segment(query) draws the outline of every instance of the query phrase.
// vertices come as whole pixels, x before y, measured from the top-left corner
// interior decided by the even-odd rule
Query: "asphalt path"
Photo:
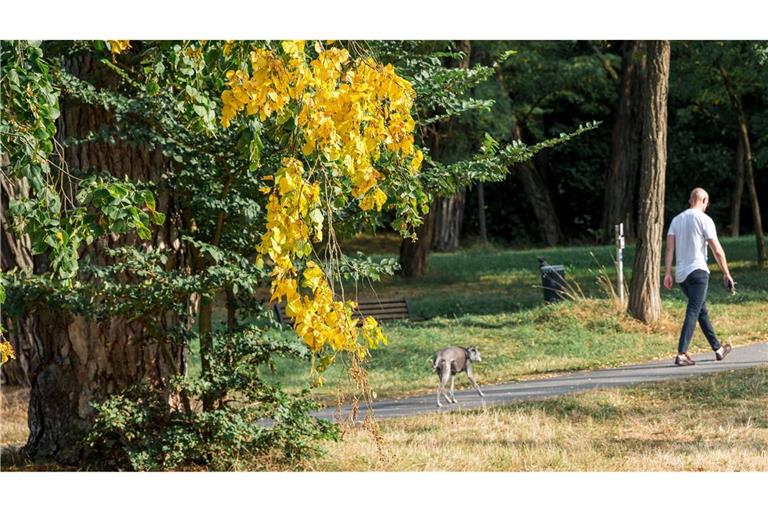
[[[427,395],[415,396],[401,399],[374,401],[372,407],[375,418],[383,419],[460,410],[469,410],[502,405],[523,400],[541,399],[603,388],[629,386],[647,383],[682,379],[732,370],[738,370],[768,364],[768,342],[736,347],[723,361],[716,361],[713,352],[691,355],[696,365],[684,367],[675,366],[673,358],[613,368],[563,374],[555,377],[486,386],[482,386],[482,366],[476,365],[474,374],[485,396],[481,398],[471,387],[455,393],[458,404],[446,404],[445,397],[440,397],[444,407],[438,409],[436,401],[437,376],[435,376],[435,391]],[[350,408],[348,404],[339,411],[334,408],[327,408],[314,415],[332,421],[338,412],[342,418],[349,418]],[[469,382],[463,373],[456,377],[457,385]],[[363,417],[368,407],[362,404],[359,417]]]

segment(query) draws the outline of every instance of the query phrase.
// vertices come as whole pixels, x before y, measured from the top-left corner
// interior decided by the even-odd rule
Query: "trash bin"
[[[545,302],[553,302],[565,299],[563,292],[565,284],[565,270],[564,265],[540,265],[542,285]]]

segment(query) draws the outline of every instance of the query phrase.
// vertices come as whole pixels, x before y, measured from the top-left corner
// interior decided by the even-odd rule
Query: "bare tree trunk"
[[[92,405],[137,383],[144,382],[164,390],[171,374],[185,371],[186,362],[184,348],[171,345],[169,340],[156,340],[147,330],[167,332],[180,321],[176,314],[159,314],[151,327],[139,321],[116,317],[103,321],[50,308],[42,308],[27,313],[18,321],[33,322],[33,358],[36,362],[31,369],[31,395],[29,409],[30,436],[26,448],[27,454],[34,459],[46,459],[68,464],[77,463],[82,455],[81,434],[88,429],[94,416]],[[160,152],[118,141],[112,144],[97,141],[66,147],[64,157],[70,168],[97,171],[107,170],[114,175],[156,184],[170,165]],[[100,239],[83,251],[97,264],[110,264],[113,260],[106,253],[107,248],[125,245],[140,245],[173,250],[167,264],[169,269],[186,267],[186,254],[178,236],[178,208],[168,191],[155,190],[157,210],[166,213],[166,224],[157,228],[150,241],[142,242],[132,233],[120,237],[112,236]],[[79,138],[90,132],[98,132],[102,125],[112,124],[111,115],[100,107],[87,106],[66,97],[62,102],[62,114],[58,122],[57,137],[63,140],[69,137]],[[89,55],[67,58],[66,66],[73,74],[82,78],[97,76],[111,76]]]
[[[766,261],[766,250],[759,203],[755,183],[751,148],[749,138],[747,123],[742,111],[739,122],[740,132],[745,151],[746,177],[747,188],[748,188],[757,248],[757,262],[760,267],[764,266]]]
[[[744,185],[744,174],[745,152],[742,137],[739,136],[737,145],[736,168],[736,172],[734,189],[732,194],[729,230],[729,234],[735,237],[739,235],[740,229],[740,214]]]
[[[416,229],[417,240],[404,239],[401,244],[399,261],[401,268],[401,275],[409,278],[420,277],[426,274],[428,270],[428,262],[429,250],[433,234],[434,224],[432,220],[432,213],[430,212],[424,217],[422,225]]]
[[[642,98],[644,118],[642,136],[639,230],[629,298],[629,313],[646,324],[658,321],[661,311],[660,288],[660,274],[664,208],[665,174],[667,155],[667,107],[670,55],[670,41],[648,41],[647,46],[647,61],[648,71]]]
[[[560,224],[546,183],[541,173],[531,160],[515,165],[514,170],[524,189],[530,201],[533,211],[538,223],[540,233],[546,245],[551,246],[557,245],[562,236]],[[512,140],[522,140],[521,130],[516,120],[513,119],[512,132],[511,136]]]
[[[477,182],[478,208],[479,232],[480,242],[484,244],[488,243],[488,239],[486,223],[485,201],[484,194],[484,182]]]
[[[449,197],[436,199],[433,204],[434,231],[433,235],[432,248],[437,251],[446,252],[451,252],[457,250],[459,246],[461,227],[463,220],[463,215],[466,191],[463,189],[458,193]]]
[[[614,225],[624,222],[625,237],[633,240],[635,236],[636,211],[634,207],[636,186],[640,163],[640,135],[642,127],[642,120],[639,114],[641,88],[644,75],[645,61],[644,43],[640,41],[624,41],[623,46],[623,57],[618,106],[614,120],[611,145],[611,159],[606,179],[602,225],[603,241],[612,239]]]
[[[547,245],[554,246],[559,242],[562,233],[558,217],[555,210],[544,178],[532,161],[528,161],[514,165],[514,173],[522,185],[529,200],[538,224],[541,237]],[[522,131],[517,119],[513,115],[510,140],[522,140]],[[496,78],[503,95],[509,95],[503,79],[501,69],[497,64],[496,69]]]

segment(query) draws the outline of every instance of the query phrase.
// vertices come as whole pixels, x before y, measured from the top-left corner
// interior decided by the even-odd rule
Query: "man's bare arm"
[[[726,256],[724,251],[721,245],[717,239],[708,239],[707,242],[718,264],[724,275],[724,280],[725,278],[727,284],[728,280],[733,281],[727,265]]]
[[[665,271],[664,284],[667,289],[671,289],[673,284],[672,273],[672,264],[674,255],[675,247],[675,235],[667,235],[667,239],[665,261]]]

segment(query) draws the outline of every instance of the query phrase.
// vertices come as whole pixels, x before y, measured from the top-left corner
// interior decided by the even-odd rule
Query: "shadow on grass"
[[[74,471],[80,469],[75,467],[68,467],[53,463],[40,463],[32,461],[24,455],[23,445],[10,445],[0,448],[0,467],[2,471],[19,472],[51,472]]]

